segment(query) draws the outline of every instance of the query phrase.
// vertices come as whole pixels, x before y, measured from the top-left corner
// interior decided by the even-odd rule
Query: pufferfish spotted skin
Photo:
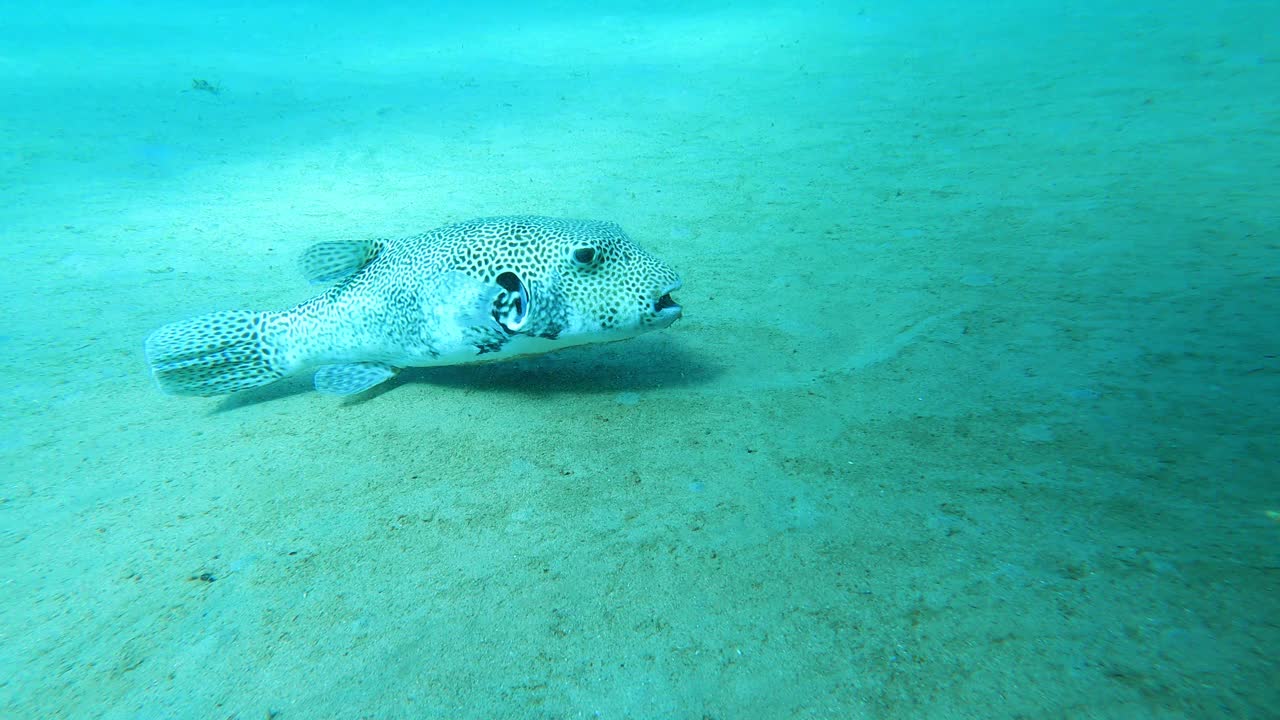
[[[312,284],[335,283],[322,294],[283,311],[223,311],[162,326],[146,339],[145,355],[160,390],[175,395],[216,396],[265,385],[303,370],[316,369],[314,383],[319,392],[338,395],[358,394],[391,378],[402,368],[483,362],[546,352],[569,346],[618,340],[670,326],[683,312],[669,294],[681,287],[680,277],[667,265],[635,244],[614,223],[529,216],[477,218],[406,238],[320,243],[305,251],[300,265]]]

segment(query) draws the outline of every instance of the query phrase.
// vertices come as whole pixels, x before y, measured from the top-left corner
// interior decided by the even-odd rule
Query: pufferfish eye
[[[581,247],[573,250],[572,257],[575,263],[581,266],[587,266],[592,264],[596,257],[596,252],[595,248],[589,247]]]

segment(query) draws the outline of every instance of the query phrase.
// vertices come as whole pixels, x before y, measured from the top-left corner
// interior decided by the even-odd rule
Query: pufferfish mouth
[[[671,293],[679,289],[683,285],[679,280],[671,286],[665,289],[658,299],[654,302],[653,307],[654,314],[668,325],[681,317],[682,313],[682,307],[672,298]]]

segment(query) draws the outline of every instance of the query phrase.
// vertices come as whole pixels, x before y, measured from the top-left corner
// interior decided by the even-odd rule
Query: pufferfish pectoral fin
[[[487,283],[458,271],[448,271],[441,274],[434,289],[436,294],[440,299],[440,307],[451,309],[445,315],[460,328],[487,328],[498,329],[495,304],[501,295],[502,288],[495,284]]]
[[[365,391],[394,377],[401,369],[384,363],[372,362],[327,365],[322,366],[315,372],[314,385],[317,391],[327,394],[342,396],[352,395]]]
[[[304,251],[300,259],[300,269],[310,284],[324,284],[341,280],[355,273],[374,259],[386,245],[382,240],[369,240],[324,242],[313,245]]]

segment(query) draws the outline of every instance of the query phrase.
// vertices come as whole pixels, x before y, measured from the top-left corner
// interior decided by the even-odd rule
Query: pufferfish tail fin
[[[225,311],[205,315],[166,325],[153,332],[145,341],[145,355],[158,386],[165,393],[177,395],[212,396],[226,394],[271,383],[287,375],[290,371],[276,332],[271,330],[269,320],[275,312]]]

